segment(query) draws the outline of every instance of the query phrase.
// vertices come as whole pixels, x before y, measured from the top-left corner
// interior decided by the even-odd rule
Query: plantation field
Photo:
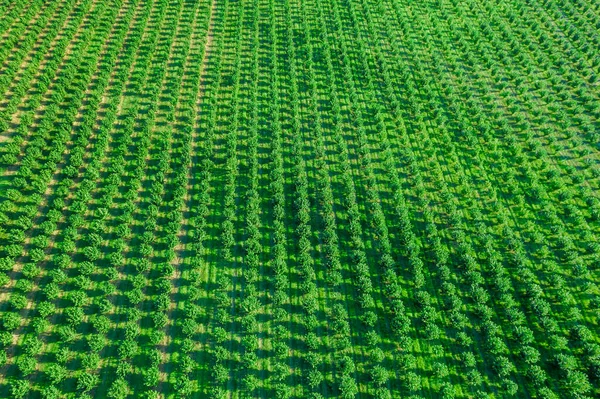
[[[0,398],[231,398],[414,398],[600,398],[600,1],[589,0],[0,0]]]

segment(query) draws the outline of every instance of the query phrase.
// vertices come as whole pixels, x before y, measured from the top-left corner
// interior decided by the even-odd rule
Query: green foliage
[[[112,399],[124,399],[128,396],[129,388],[127,383],[123,378],[118,378],[113,381],[108,392],[108,397]]]
[[[50,383],[56,385],[63,381],[67,376],[68,373],[67,368],[59,364],[51,364],[46,367],[45,372]]]
[[[340,397],[346,399],[351,399],[355,397],[358,392],[358,388],[353,378],[347,375],[341,377],[339,388],[340,392]]]
[[[1,363],[6,373],[3,395],[17,397],[211,397],[400,397],[480,398],[497,397],[584,398],[598,396],[600,375],[598,270],[600,202],[598,195],[599,46],[597,9],[586,2],[503,2],[316,0],[111,2],[36,0],[6,3],[2,8],[0,59],[0,160],[2,171],[0,211]]]
[[[27,380],[14,380],[10,382],[10,393],[12,398],[17,399],[21,399],[27,396],[31,388]]]

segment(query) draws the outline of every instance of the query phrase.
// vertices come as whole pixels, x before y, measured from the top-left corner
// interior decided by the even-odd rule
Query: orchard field
[[[600,398],[600,1],[589,0],[0,0],[0,398],[217,398],[376,398]]]

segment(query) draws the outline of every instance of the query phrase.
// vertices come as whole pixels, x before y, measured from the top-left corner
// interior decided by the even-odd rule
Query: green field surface
[[[0,398],[81,399],[263,398],[267,399],[600,398],[600,0],[0,0]]]

